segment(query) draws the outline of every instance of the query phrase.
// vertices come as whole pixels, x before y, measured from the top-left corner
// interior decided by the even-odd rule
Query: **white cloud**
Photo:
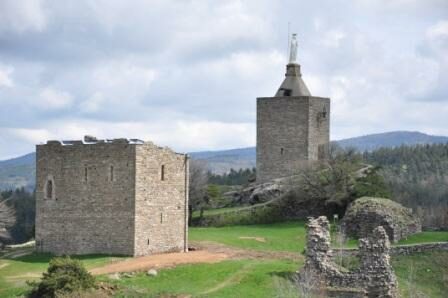
[[[432,26],[427,30],[427,36],[432,39],[443,37],[448,37],[448,20],[444,20],[438,22]]]
[[[351,1],[325,1],[321,2],[252,0],[206,1],[145,0],[125,1],[118,0],[16,1],[0,1],[0,65],[0,100],[3,114],[14,117],[0,117],[0,159],[24,148],[31,151],[35,142],[49,138],[80,138],[87,133],[105,137],[129,137],[146,138],[182,151],[229,148],[255,144],[256,97],[272,96],[284,78],[286,58],[287,23],[291,21],[291,31],[299,34],[299,58],[304,79],[313,95],[332,98],[332,137],[341,138],[394,129],[407,129],[442,133],[446,124],[448,93],[446,81],[448,75],[447,34],[448,4],[447,0]],[[9,128],[20,129],[13,134],[4,132]]]
[[[346,33],[341,30],[333,29],[332,29],[322,34],[321,45],[331,48],[335,48],[339,47],[341,42],[343,42],[344,38],[346,37]]]
[[[0,64],[0,88],[3,87],[13,87],[14,85],[14,83],[11,77],[11,75],[14,69],[12,68],[14,67],[2,67]]]
[[[39,94],[39,100],[34,102],[34,105],[43,110],[55,110],[67,108],[71,106],[73,102],[73,97],[67,92],[55,89],[51,87],[45,87]]]
[[[142,100],[145,95],[149,91],[152,84],[157,77],[157,71],[153,69],[139,65],[135,62],[123,61],[109,61],[106,63],[102,63],[90,69],[87,74],[89,78],[84,87],[91,93],[87,100],[81,102],[80,105],[81,110],[88,113],[97,112],[105,109],[109,109],[118,105],[137,103]]]
[[[3,31],[15,31],[20,33],[26,31],[42,31],[46,27],[47,19],[44,10],[43,4],[41,0],[27,0],[23,1],[11,0],[2,0],[0,3],[0,33]]]
[[[159,145],[164,146],[169,146],[178,151],[187,152],[202,149],[217,149],[252,146],[255,143],[254,137],[255,125],[252,123],[226,123],[214,121],[196,121],[174,120],[166,119],[162,121],[130,122],[107,122],[91,120],[75,119],[69,120],[43,122],[42,128],[13,128],[8,131],[17,138],[21,139],[34,144],[43,143],[51,139],[82,139],[84,135],[93,135],[99,138],[138,138],[154,142]]]

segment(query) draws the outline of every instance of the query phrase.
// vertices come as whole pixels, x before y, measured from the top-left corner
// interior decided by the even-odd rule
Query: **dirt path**
[[[125,272],[144,271],[153,268],[161,268],[174,267],[181,264],[200,263],[214,263],[222,261],[230,257],[222,253],[215,253],[207,251],[193,251],[186,253],[171,253],[147,256],[132,258],[92,269],[90,271],[93,275],[107,274],[119,272]]]
[[[95,275],[116,273],[119,272],[126,272],[145,271],[149,269],[154,269],[174,267],[182,264],[205,263],[216,263],[228,259],[290,259],[297,260],[303,258],[300,254],[290,252],[262,251],[248,250],[235,248],[212,242],[194,242],[191,243],[194,250],[187,253],[172,253],[153,255],[141,257],[131,258],[102,266],[90,270],[91,273]]]

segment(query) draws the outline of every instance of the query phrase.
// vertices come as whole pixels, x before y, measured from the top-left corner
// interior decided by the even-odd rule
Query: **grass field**
[[[197,227],[189,229],[189,238],[193,241],[212,241],[235,247],[258,250],[281,251],[302,252],[304,248],[306,235],[304,222],[288,222],[282,223],[258,225],[236,226],[229,226],[216,228],[214,227],[201,228]]]
[[[49,261],[53,256],[49,254],[38,254],[33,253],[13,258],[6,257],[0,257],[0,297],[13,297],[21,295],[29,289],[29,288],[26,284],[27,279],[29,281],[39,279],[43,271],[47,269]],[[84,256],[73,257],[79,259],[88,269],[96,267],[118,259],[123,257],[115,257],[99,255],[88,255]]]
[[[214,264],[202,264],[184,265],[169,269],[160,270],[156,277],[150,277],[145,274],[138,274],[133,277],[113,280],[104,275],[101,279],[119,285],[118,297],[153,297],[183,294],[200,297],[289,297],[284,291],[288,284],[288,277],[300,268],[302,261],[283,259],[243,259],[225,261]],[[234,247],[260,251],[271,251],[302,252],[305,244],[305,227],[303,222],[289,222],[264,225],[234,226],[215,228],[190,228],[190,241],[211,241]],[[392,262],[399,280],[400,290],[404,297],[409,297],[409,292],[423,294],[427,297],[443,297],[448,291],[448,251],[408,256],[393,257]],[[9,257],[0,257],[0,297],[13,297],[24,294],[27,289],[26,280],[36,280],[46,268],[51,257],[47,254],[32,254],[13,258]],[[407,244],[448,240],[448,232],[423,232],[400,242]],[[99,266],[117,259],[119,257],[91,255],[78,257],[88,269]],[[356,240],[352,240],[348,246],[356,245]],[[19,249],[16,255],[21,255]]]
[[[299,264],[286,260],[235,260],[233,261],[226,261],[215,264],[205,264],[187,265],[179,266],[173,269],[163,270],[155,277],[149,277],[145,274],[139,274],[135,277],[127,279],[123,279],[113,282],[124,288],[117,296],[124,297],[143,295],[148,295],[151,297],[156,297],[163,294],[168,295],[185,294],[197,297],[275,297],[277,291],[275,281],[291,275],[297,270]]]
[[[212,241],[235,247],[249,249],[260,250],[279,251],[302,252],[304,248],[306,240],[306,232],[304,222],[289,222],[269,224],[236,226],[214,227],[193,227],[189,229],[189,239],[195,241]],[[448,231],[438,231],[436,232],[424,232],[414,235],[402,240],[395,245],[448,241]],[[357,247],[357,240],[350,238],[342,247]],[[256,238],[263,239],[265,242],[255,240]]]

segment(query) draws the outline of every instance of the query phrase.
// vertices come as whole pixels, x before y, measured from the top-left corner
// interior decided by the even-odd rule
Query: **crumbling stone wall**
[[[410,235],[421,232],[421,223],[417,216],[412,214],[412,210],[406,208],[400,204],[391,200],[382,198],[363,197],[356,200],[349,205],[342,221],[342,226],[344,231],[347,236],[356,238],[367,237],[377,226],[382,226],[387,233],[390,241],[397,242],[401,239],[405,238]]]
[[[332,288],[337,290],[340,289],[355,288],[358,297],[398,297],[396,277],[390,264],[390,260],[389,253],[390,245],[387,234],[381,226],[376,228],[369,238],[360,239],[359,251],[360,265],[358,269],[351,271],[346,270],[333,262],[332,257],[333,253],[331,249],[330,226],[327,217],[321,216],[316,219],[312,218],[308,221],[306,259],[305,264],[299,274],[299,281],[303,284],[310,284],[308,280],[314,280],[314,287],[327,288],[330,292]]]
[[[157,252],[187,250],[188,161],[185,155],[176,153],[168,148],[161,148],[149,142],[123,139],[100,140],[86,137],[84,141],[49,141],[44,145],[38,145],[36,152],[36,249],[41,252],[50,252],[56,254],[87,254],[100,253],[104,254],[143,255]]]

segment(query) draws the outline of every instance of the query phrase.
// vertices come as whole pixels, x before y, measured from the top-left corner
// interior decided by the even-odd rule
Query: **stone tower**
[[[290,59],[286,67],[286,77],[274,97],[265,97],[257,98],[257,145],[256,150],[257,182],[262,183],[275,178],[290,176],[298,173],[300,169],[310,161],[322,160],[328,158],[329,144],[330,106],[330,98],[313,97],[302,79],[300,66],[296,61],[297,43],[293,34]]]
[[[36,249],[40,252],[50,252],[58,255],[67,254],[115,254],[136,256],[169,251],[186,251],[188,234],[188,159],[186,155],[176,153],[168,148],[159,147],[150,142],[131,139],[98,140],[92,137],[86,138],[82,141],[49,141],[43,145],[38,145],[36,150]]]

